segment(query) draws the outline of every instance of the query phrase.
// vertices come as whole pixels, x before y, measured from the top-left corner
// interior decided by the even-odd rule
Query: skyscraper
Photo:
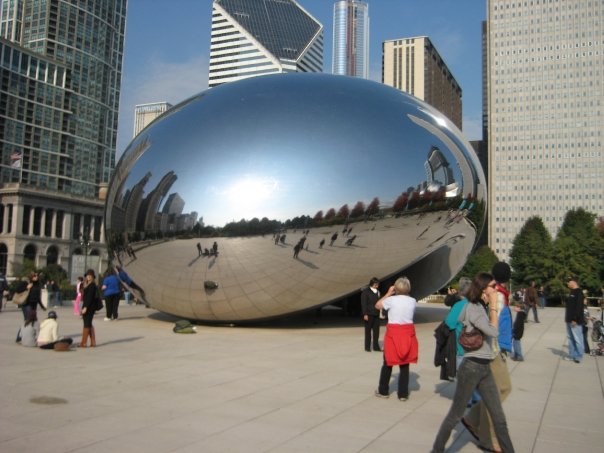
[[[353,76],[369,79],[369,21],[368,4],[359,0],[336,1],[334,5],[332,70],[333,74]]]
[[[382,68],[382,83],[388,85],[415,96],[433,106],[449,118],[458,128],[462,129],[462,90],[440,55],[428,37],[423,36],[384,41],[383,45]]]
[[[489,199],[489,244],[501,259],[507,259],[514,239],[528,217],[539,215],[554,238],[568,210],[581,207],[600,216],[604,215],[604,114],[602,110],[604,103],[604,2],[591,0],[510,2],[505,0],[488,0],[488,45]]]
[[[294,0],[214,0],[213,5],[209,73],[209,88],[214,87],[220,84],[261,75],[294,72],[323,72],[323,26]]]
[[[141,104],[135,106],[134,131],[133,137],[135,137],[148,125],[159,116],[172,107],[172,105],[166,102],[156,102],[154,103]]]
[[[103,196],[115,163],[115,155],[126,8],[126,0],[77,1],[73,0],[0,0],[0,79],[0,216],[0,271],[29,258],[36,266],[57,263],[68,269],[76,238],[90,236],[91,249],[99,256],[102,252],[102,228]]]

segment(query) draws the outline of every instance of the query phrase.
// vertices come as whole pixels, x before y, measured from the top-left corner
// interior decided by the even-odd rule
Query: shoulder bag
[[[25,290],[25,291],[18,293],[14,293],[12,298],[12,302],[17,305],[21,305],[25,303],[27,300],[29,294],[29,290]]]
[[[467,316],[467,311],[465,314],[464,325],[461,332],[458,340],[463,349],[467,352],[471,352],[479,349],[482,347],[484,340],[484,335],[479,329],[475,327],[470,331],[468,331]],[[464,308],[464,310],[467,310],[467,304]]]

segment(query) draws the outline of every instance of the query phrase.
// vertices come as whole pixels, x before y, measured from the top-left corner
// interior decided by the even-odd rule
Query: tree
[[[400,212],[404,210],[406,206],[408,199],[408,194],[405,192],[398,196],[394,203],[393,208],[392,208],[394,212]]]
[[[323,219],[323,211],[321,210],[319,210],[312,219],[316,222],[321,222]]]
[[[570,275],[575,275],[579,277],[582,287],[594,294],[599,291],[601,279],[604,275],[604,240],[599,234],[595,223],[596,215],[581,208],[567,212],[555,242],[555,260],[564,268],[561,276],[563,280]]]
[[[334,208],[330,208],[325,215],[324,219],[327,220],[333,219],[336,215],[336,212]]]
[[[455,278],[454,280],[457,281],[462,277],[472,278],[480,272],[490,272],[494,264],[498,262],[499,259],[488,245],[484,245],[479,248],[469,255],[467,262]]]
[[[554,279],[558,269],[554,258],[552,239],[541,218],[537,216],[533,216],[528,219],[514,239],[510,253],[510,265],[513,271],[512,275],[512,279],[515,284],[522,286],[529,286],[533,280],[539,284],[547,285]]]
[[[338,209],[337,217],[344,219],[344,220],[349,218],[350,212],[348,205],[349,204],[343,204],[345,205],[341,206],[339,210]]]
[[[350,214],[352,218],[357,218],[363,216],[363,215],[365,211],[365,205],[362,201],[358,201],[353,208]]]
[[[366,215],[369,216],[375,215],[379,213],[379,207],[380,203],[379,198],[375,197],[368,206],[366,210]]]

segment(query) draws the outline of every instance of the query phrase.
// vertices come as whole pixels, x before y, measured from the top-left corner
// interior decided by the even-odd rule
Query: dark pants
[[[409,364],[399,366],[400,371],[399,376],[397,394],[399,398],[408,398],[409,394],[408,386],[409,382]],[[393,367],[387,365],[385,361],[381,369],[378,391],[381,395],[389,395],[389,384]]]
[[[368,351],[370,350],[372,336],[373,334],[373,349],[377,351],[380,350],[379,340],[379,336],[380,322],[379,316],[368,315],[368,320],[364,321],[365,327],[365,350]]]
[[[583,332],[584,344],[584,353],[586,354],[590,354],[590,349],[588,341],[588,330],[587,321],[582,327]]]
[[[54,349],[54,345],[58,343],[65,343],[70,345],[73,343],[73,339],[71,338],[66,338],[40,346],[40,349]]]
[[[457,385],[452,405],[441,425],[434,442],[432,452],[437,453],[444,452],[445,446],[453,429],[464,415],[467,402],[471,396],[473,390],[477,388],[492,420],[497,439],[501,448],[504,453],[513,453],[514,449],[509,434],[505,417],[500,400],[499,391],[496,384],[489,364],[478,363],[465,357],[457,373]]]
[[[119,304],[120,294],[109,295],[107,296],[105,298],[106,317],[110,319],[118,319],[118,308]]]
[[[82,315],[83,323],[84,328],[92,328],[92,323],[95,311],[89,307],[86,311],[86,313]]]
[[[535,304],[530,306],[530,310],[532,310],[533,314],[533,318],[535,323],[539,323],[538,315],[537,310],[537,304]],[[527,318],[528,320],[528,315]]]

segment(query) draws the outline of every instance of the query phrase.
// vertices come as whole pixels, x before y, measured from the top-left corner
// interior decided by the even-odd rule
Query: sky
[[[198,93],[207,89],[212,0],[128,0],[128,5],[118,131],[117,156],[121,155],[132,139],[135,104],[166,101],[174,105]],[[482,94],[481,23],[486,17],[486,0],[368,0],[370,21],[370,80],[381,81],[382,41],[418,36],[428,36],[462,88],[463,118],[463,133],[468,140],[481,139]],[[333,0],[298,0],[299,4],[324,25],[324,72],[331,72]]]

